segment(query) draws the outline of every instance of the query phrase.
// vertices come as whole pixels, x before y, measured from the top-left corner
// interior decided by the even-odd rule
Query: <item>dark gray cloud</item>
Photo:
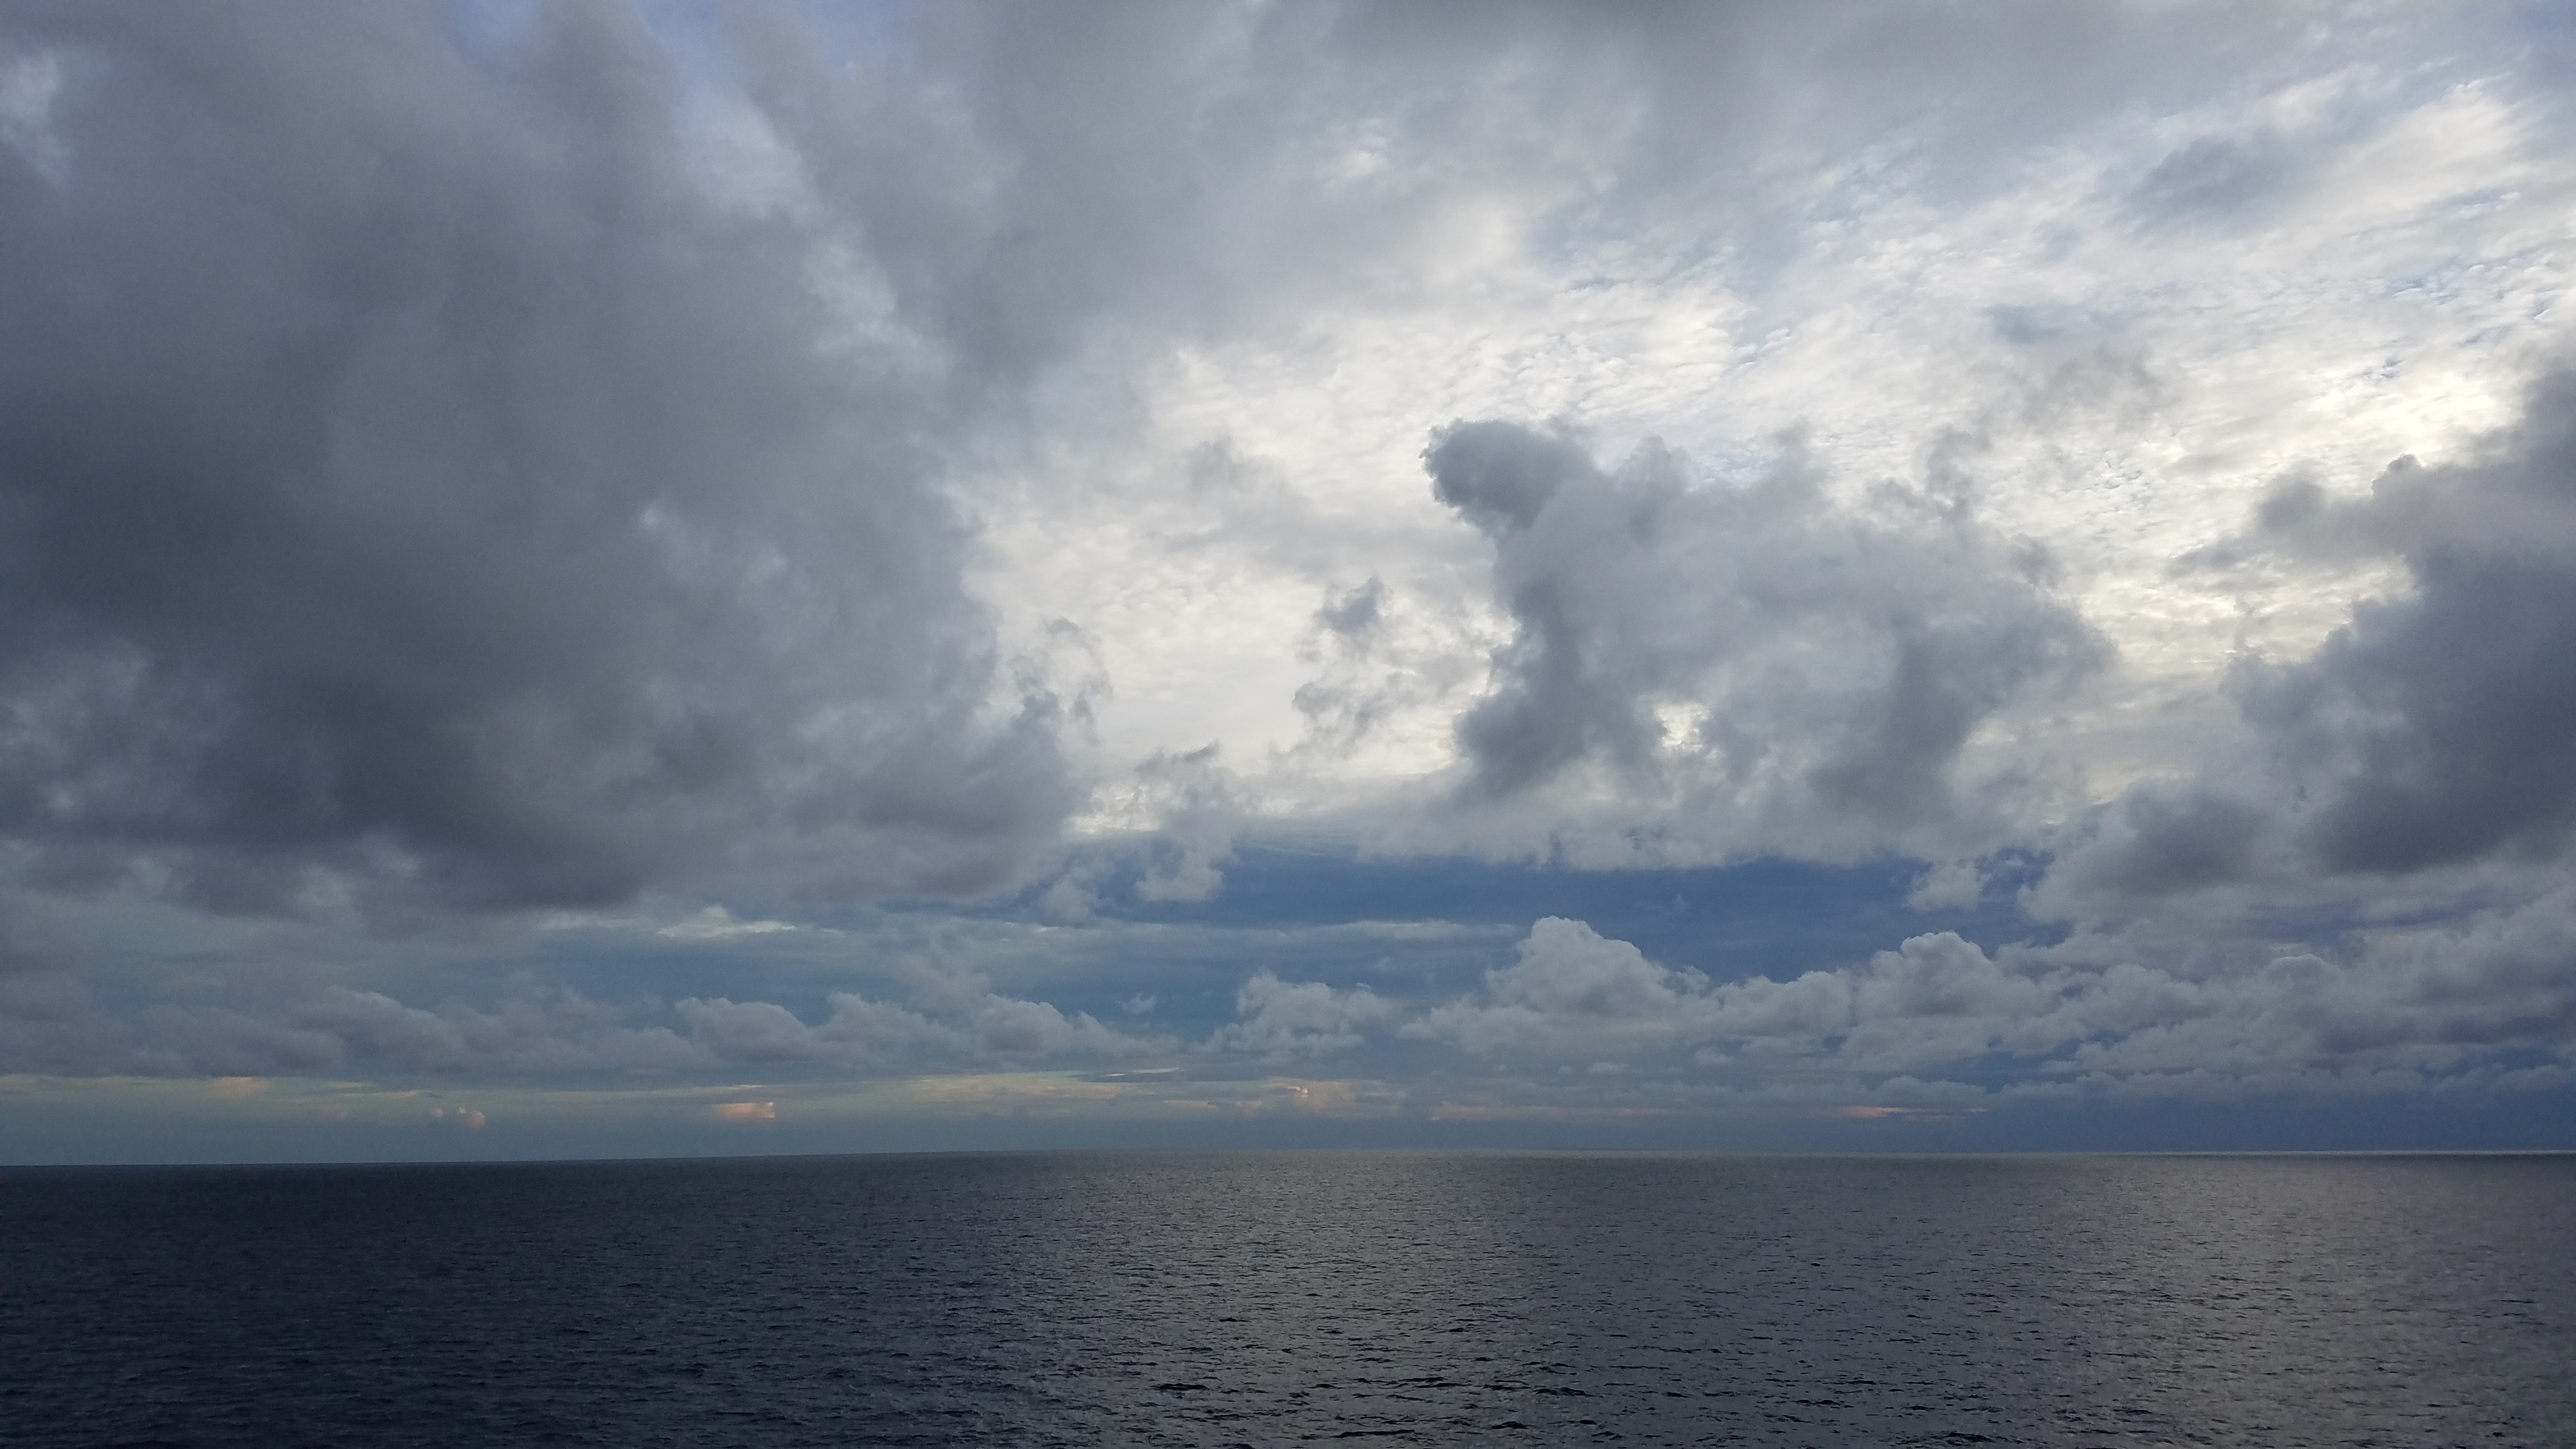
[[[2203,788],[2180,790],[2143,786],[2131,790],[2092,823],[2093,834],[2052,873],[2049,885],[2056,892],[2160,895],[2245,881],[2268,858],[2267,846],[2277,848],[2279,831],[2273,815],[2241,798]]]
[[[2102,649],[2073,610],[2048,589],[2046,558],[1979,525],[1958,477],[1937,493],[1886,486],[1857,509],[1835,501],[1793,440],[1769,472],[1747,481],[1693,479],[1682,459],[1651,442],[1615,471],[1602,469],[1573,438],[1496,421],[1444,429],[1424,457],[1437,494],[1488,535],[1496,546],[1496,593],[1517,624],[1514,640],[1494,658],[1494,691],[1457,719],[1471,799],[1497,800],[1541,787],[1581,763],[1600,765],[1652,800],[1677,791],[1681,808],[1737,813],[1804,845],[1838,828],[1877,832],[1948,821],[1959,810],[1950,771],[1971,733],[2012,703],[2088,670]]]
[[[1506,421],[1459,422],[1438,434],[1424,456],[1436,496],[1485,533],[1498,539],[1531,526],[1552,498],[1569,483],[1596,478],[1600,470],[1578,440],[1566,434],[1542,432]]]
[[[1364,643],[1379,624],[1384,612],[1386,589],[1382,580],[1373,576],[1362,585],[1347,591],[1335,591],[1315,614],[1315,622],[1321,628],[1346,640]]]
[[[2292,667],[2251,672],[2241,686],[2248,715],[2312,784],[2304,841],[2333,870],[2408,871],[2508,850],[2555,856],[2576,824],[2576,374],[2560,373],[2534,388],[2522,423],[2470,461],[2430,469],[2402,459],[2377,480],[2357,522],[2402,555],[2414,585],[2411,595],[2362,605],[2313,657]]]
[[[2296,662],[2245,662],[2230,685],[2256,743],[2252,755],[2216,757],[2196,783],[2140,786],[2107,812],[2054,872],[2050,888],[2067,904],[2089,892],[2150,896],[2271,876],[2398,875],[2498,858],[2558,859],[2576,825],[2576,373],[2557,372],[2533,386],[2522,421],[2451,464],[2427,467],[2409,456],[2389,465],[2366,494],[2337,499],[2311,478],[2288,479],[2265,493],[2248,534],[2195,552],[2189,569],[2245,567],[2275,556],[2340,562],[2392,554],[2404,564],[2410,589],[2361,603],[2317,650]]]
[[[203,902],[266,908],[312,886],[314,869],[480,905],[604,900],[671,876],[793,860],[859,892],[975,890],[1007,877],[1069,808],[1050,700],[1003,677],[988,621],[959,586],[962,529],[936,490],[945,374],[899,320],[869,313],[869,283],[832,270],[841,220],[736,194],[691,127],[674,58],[619,9],[542,6],[523,35],[472,41],[436,6],[279,5],[217,11],[111,5],[18,8],[0,42],[55,75],[37,136],[0,157],[0,721],[0,832],[43,846],[53,879],[122,874],[142,854]]]

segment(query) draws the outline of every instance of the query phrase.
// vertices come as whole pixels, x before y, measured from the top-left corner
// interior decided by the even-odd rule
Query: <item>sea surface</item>
[[[1419,1444],[2030,1445],[2576,1445],[2576,1157],[1831,1157],[1319,1152],[871,1157],[552,1165],[0,1170],[0,1443],[15,1445],[1263,1445],[1349,1440]]]

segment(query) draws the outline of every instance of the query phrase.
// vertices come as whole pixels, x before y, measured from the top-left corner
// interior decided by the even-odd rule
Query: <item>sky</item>
[[[0,0],[0,1138],[0,1162],[372,1160],[1108,1146],[1363,1145],[1867,1150],[2576,1148],[2576,357],[2563,312],[2576,244],[2576,22],[2553,3],[2260,3],[1360,4],[143,3]]]

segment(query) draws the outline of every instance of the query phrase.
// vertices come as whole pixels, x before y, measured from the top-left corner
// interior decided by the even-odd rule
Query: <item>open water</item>
[[[1322,1152],[943,1156],[558,1165],[221,1169],[0,1169],[0,1442],[12,1445],[1270,1445],[1346,1439],[1418,1444],[2037,1445],[2576,1445],[2576,1157],[1869,1158]]]

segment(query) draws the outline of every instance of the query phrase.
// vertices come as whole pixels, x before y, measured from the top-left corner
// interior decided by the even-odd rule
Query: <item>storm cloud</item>
[[[2249,715],[2285,755],[2309,762],[2323,795],[2306,828],[2305,841],[2328,868],[2404,872],[2505,850],[2556,856],[2576,819],[2576,374],[2560,373],[2534,387],[2522,423],[2461,462],[2427,468],[2407,458],[2391,466],[2351,510],[2358,531],[2383,540],[2402,557],[2413,586],[2411,594],[2358,606],[2350,623],[2305,662],[2250,677],[2242,685]]]
[[[0,551],[0,831],[40,848],[47,879],[123,878],[144,861],[202,903],[274,909],[328,877],[476,906],[598,901],[728,867],[804,872],[860,894],[990,888],[1046,842],[1070,802],[1051,697],[1005,669],[988,619],[959,584],[964,530],[937,488],[950,377],[849,247],[849,218],[744,191],[739,158],[716,154],[666,49],[613,8],[545,8],[529,33],[479,50],[433,6],[278,6],[222,11],[135,6],[19,7],[9,29],[20,123],[0,165]]]
[[[2460,459],[2428,467],[2409,455],[2389,465],[2365,491],[2337,498],[2311,479],[2289,479],[2264,494],[2248,532],[2195,554],[2186,568],[2248,568],[2273,557],[2346,563],[2393,557],[2405,570],[2400,587],[2360,602],[2314,652],[2288,661],[2243,660],[2227,683],[2250,733],[2244,749],[2215,756],[2204,779],[2143,785],[2126,794],[2065,857],[2049,893],[2070,904],[2093,892],[2149,897],[2219,885],[2341,876],[2401,876],[2492,859],[2538,863],[2562,858],[2576,820],[2576,374],[2557,372],[2532,385],[2519,423],[2476,442]]]

